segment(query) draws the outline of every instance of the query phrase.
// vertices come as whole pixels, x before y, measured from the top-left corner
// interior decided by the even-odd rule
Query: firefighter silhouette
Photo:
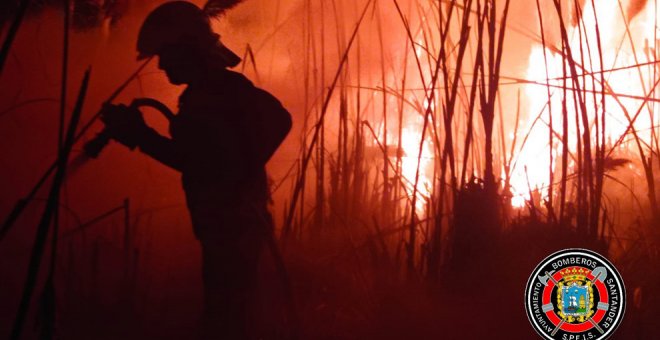
[[[212,29],[208,18],[201,9],[188,2],[174,1],[162,5],[149,14],[140,30],[137,46],[140,59],[156,55],[159,60],[159,68],[163,70],[171,83],[188,85],[179,100],[179,111],[170,126],[171,138],[164,137],[146,125],[138,109],[121,105],[105,107],[101,117],[111,138],[129,147],[135,147],[162,163],[181,172],[183,186],[195,234],[202,246],[202,273],[205,297],[204,316],[205,338],[246,339],[252,321],[249,315],[250,297],[255,291],[258,259],[265,245],[264,235],[272,231],[272,219],[267,209],[269,194],[265,165],[291,129],[291,116],[271,94],[256,87],[241,74],[228,70],[240,63],[240,58],[223,45]]]

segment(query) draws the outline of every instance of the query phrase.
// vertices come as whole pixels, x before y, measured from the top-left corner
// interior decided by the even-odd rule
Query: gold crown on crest
[[[560,271],[560,273],[566,282],[573,281],[585,281],[587,280],[587,276],[590,272],[588,269],[580,267],[571,267],[573,268],[568,268],[562,271]]]

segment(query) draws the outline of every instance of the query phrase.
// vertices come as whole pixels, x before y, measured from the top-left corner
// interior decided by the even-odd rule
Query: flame
[[[411,122],[403,126],[401,130],[401,147],[400,152],[389,155],[391,166],[395,165],[397,161],[397,153],[401,158],[401,183],[409,200],[402,200],[403,204],[408,204],[413,197],[414,186],[418,168],[419,170],[415,208],[418,215],[422,215],[426,212],[425,205],[432,192],[433,164],[434,155],[433,150],[433,144],[429,136],[430,131],[427,131],[422,152],[420,158],[419,156],[421,137],[423,123],[420,118],[419,121]],[[390,146],[398,146],[398,134],[393,134],[388,131],[387,136]],[[374,139],[373,143],[377,145],[378,141]],[[379,134],[382,140],[382,131]]]
[[[625,133],[629,124],[625,111],[633,118],[643,101],[630,96],[646,97],[654,84],[655,75],[654,64],[636,67],[629,66],[655,62],[657,49],[655,20],[660,13],[656,13],[654,2],[647,2],[645,7],[628,25],[630,37],[626,33],[626,20],[622,15],[617,1],[597,0],[594,9],[590,1],[586,2],[583,11],[584,25],[580,33],[577,27],[567,27],[573,59],[579,64],[584,60],[584,69],[577,68],[578,74],[594,72],[579,80],[581,89],[586,90],[585,101],[592,129],[592,139],[594,143],[593,122],[602,113],[601,96],[604,87],[600,82],[600,70],[604,71],[606,84],[605,91],[624,96],[607,95],[605,99],[606,125],[605,135],[607,143],[614,143]],[[552,127],[558,134],[562,133],[562,91],[563,57],[546,47],[547,67],[551,96],[549,100],[546,86],[546,71],[543,47],[539,44],[532,48],[525,78],[537,83],[525,85],[528,118],[521,122],[517,138],[521,142],[528,133],[527,140],[517,154],[516,165],[511,174],[511,184],[514,197],[511,204],[520,207],[529,199],[529,190],[539,189],[543,198],[549,198],[547,190],[551,171],[556,171],[556,163],[561,154],[561,142],[556,136],[553,145],[549,145],[548,129],[550,113],[552,109]],[[644,144],[651,145],[653,125],[653,109],[657,109],[656,104],[647,103],[633,125]],[[570,152],[575,152],[578,133],[575,126],[575,103],[572,92],[568,91],[566,100],[568,111],[568,142]],[[599,62],[596,22],[600,31],[603,65]],[[633,145],[629,141],[622,144],[623,149]],[[567,79],[567,87],[572,88],[571,79]],[[567,66],[567,76],[571,75]]]
[[[410,194],[412,193],[418,166],[419,163],[419,177],[417,189],[418,193],[422,197],[429,197],[432,187],[431,177],[432,175],[431,171],[433,159],[432,143],[426,138],[422,152],[420,161],[418,164],[419,150],[420,146],[421,128],[413,128],[409,126],[402,129],[401,146],[403,153],[401,159],[402,175],[405,179],[406,185]]]

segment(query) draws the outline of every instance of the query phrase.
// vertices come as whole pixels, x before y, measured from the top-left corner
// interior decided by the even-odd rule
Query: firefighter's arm
[[[132,149],[137,146],[144,152],[160,162],[177,170],[181,171],[181,164],[175,144],[172,140],[161,135],[146,124],[141,113],[135,106],[117,105],[107,104],[101,113],[101,119],[105,124],[105,131],[111,138],[127,146]]]
[[[153,129],[149,128],[139,142],[138,146],[142,152],[148,155],[161,163],[179,171],[182,170],[181,160],[180,154],[177,149],[176,144],[172,139],[165,137],[161,135]]]

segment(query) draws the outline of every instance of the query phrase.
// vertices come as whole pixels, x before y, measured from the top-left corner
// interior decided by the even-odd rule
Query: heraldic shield
[[[562,299],[563,303],[562,310],[564,314],[577,317],[582,316],[587,314],[589,309],[589,293],[587,287],[574,284],[572,285],[563,287],[562,292]]]
[[[583,322],[593,315],[594,295],[592,281],[586,277],[589,272],[588,268],[576,267],[565,269],[562,273],[563,279],[558,283],[557,298],[557,306],[559,309],[559,314],[561,318],[570,323],[577,322]]]

